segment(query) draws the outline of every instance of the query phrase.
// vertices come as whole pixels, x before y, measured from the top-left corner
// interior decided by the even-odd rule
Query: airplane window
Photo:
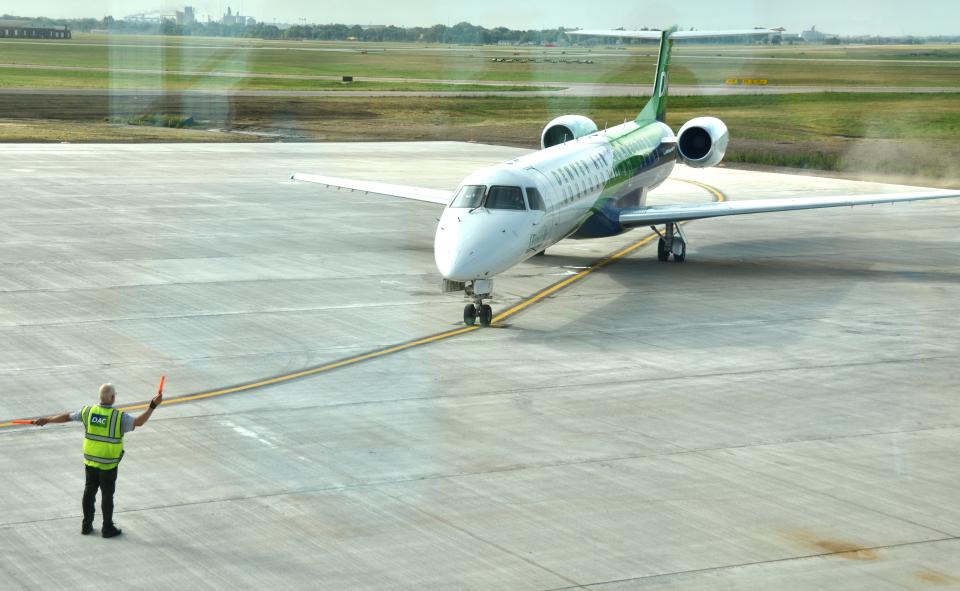
[[[489,209],[512,210],[527,210],[520,187],[496,186],[492,186],[489,190],[486,201],[486,207]]]
[[[464,185],[458,192],[451,203],[450,207],[455,208],[472,208],[479,207],[482,203],[486,186],[470,185]]]
[[[530,209],[534,210],[545,211],[546,209],[544,201],[538,190],[529,186],[526,190]]]

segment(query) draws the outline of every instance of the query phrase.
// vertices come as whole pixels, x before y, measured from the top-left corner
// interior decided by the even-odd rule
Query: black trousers
[[[113,500],[118,472],[118,468],[103,470],[89,466],[85,466],[86,471],[85,486],[82,502],[83,516],[83,523],[92,525],[95,513],[95,502],[98,489],[102,492],[101,505],[103,516],[103,526],[113,525],[113,514],[114,504]]]

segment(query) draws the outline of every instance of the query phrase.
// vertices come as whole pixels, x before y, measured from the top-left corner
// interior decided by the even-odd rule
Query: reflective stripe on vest
[[[84,454],[85,460],[92,462],[101,464],[114,465],[120,463],[120,458],[103,458],[86,454]]]
[[[86,465],[102,469],[112,469],[118,465],[123,455],[122,428],[122,418],[124,413],[116,409],[98,406],[84,407],[81,411],[81,419],[85,428],[85,437],[83,447],[84,461]]]

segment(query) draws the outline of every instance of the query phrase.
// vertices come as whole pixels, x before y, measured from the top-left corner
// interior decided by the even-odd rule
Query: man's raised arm
[[[162,403],[162,392],[159,392],[151,401],[148,409],[137,416],[134,423],[135,427],[140,427],[146,423],[152,415],[153,411]]]

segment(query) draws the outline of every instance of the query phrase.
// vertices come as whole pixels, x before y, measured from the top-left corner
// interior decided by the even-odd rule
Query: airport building
[[[188,26],[196,23],[195,9],[191,6],[185,6],[183,11],[176,11],[176,23],[179,25],[183,25]]]
[[[0,21],[0,38],[39,39],[72,39],[71,30],[66,26],[37,27],[27,25],[21,22]]]
[[[256,20],[251,17],[248,17],[233,13],[231,7],[228,6],[226,14],[221,18],[221,24],[231,26],[231,25],[252,26],[256,24]]]
[[[821,31],[817,31],[816,26],[812,26],[810,30],[803,31],[800,36],[803,41],[810,43],[821,43],[825,41],[827,37],[827,35]]]

